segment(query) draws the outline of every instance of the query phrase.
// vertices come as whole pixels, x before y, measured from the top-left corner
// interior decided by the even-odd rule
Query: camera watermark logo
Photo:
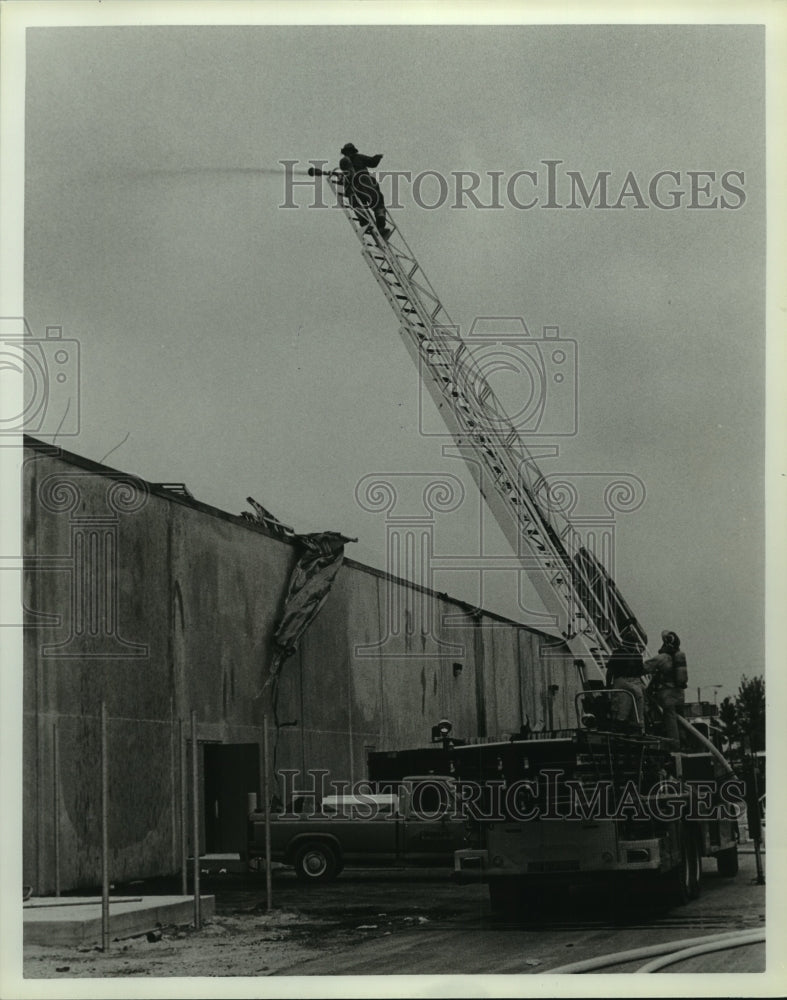
[[[475,317],[465,338],[455,337],[461,349],[460,373],[463,391],[483,408],[485,432],[509,436],[512,430],[523,436],[575,436],[578,428],[577,341],[562,336],[558,326],[544,326],[540,336],[532,336],[523,317]],[[419,429],[424,436],[451,437],[435,408],[429,393],[428,385],[433,376],[422,358],[419,373]],[[499,404],[498,408],[488,405],[490,390]]]
[[[78,340],[63,337],[62,326],[47,326],[44,337],[36,337],[23,317],[0,317],[0,373],[3,389],[0,410],[0,435],[34,434],[41,437],[78,435],[80,427],[80,346]]]

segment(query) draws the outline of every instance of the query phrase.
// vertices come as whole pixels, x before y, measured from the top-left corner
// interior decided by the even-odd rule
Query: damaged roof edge
[[[142,483],[151,495],[191,508],[212,517],[223,520],[253,532],[261,534],[290,547],[297,546],[297,536],[293,539],[286,538],[263,525],[252,521],[239,514],[232,514],[198,500],[187,489],[185,494],[167,488],[167,484],[150,482],[135,474],[108,466],[66,450],[60,446],[55,446],[28,435],[24,435],[24,447],[103,476],[132,477]],[[479,608],[458,598],[362,563],[345,556],[342,564],[351,568],[445,601],[455,606],[468,614],[481,613],[485,618],[522,629],[537,636],[554,641],[558,637],[495,612]]]

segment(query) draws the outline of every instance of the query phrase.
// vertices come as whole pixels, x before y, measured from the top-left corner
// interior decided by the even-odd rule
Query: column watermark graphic
[[[101,659],[149,658],[149,645],[126,638],[122,632],[121,572],[127,572],[129,540],[123,538],[123,520],[141,512],[147,505],[149,494],[145,483],[133,476],[113,473],[68,471],[48,474],[37,485],[33,499],[42,511],[67,519],[68,544],[63,554],[34,554],[24,556],[23,569],[28,583],[26,591],[36,590],[32,581],[41,574],[65,573],[69,581],[70,599],[67,607],[44,611],[25,607],[24,625],[66,633],[64,638],[41,643],[42,658]]]
[[[488,522],[492,515],[481,498],[491,496],[494,490],[493,478],[472,447],[443,444],[440,451],[444,459],[462,461],[470,470],[477,488],[479,503],[475,520],[474,551],[469,551],[469,546],[461,553],[442,553],[434,555],[430,565],[435,578],[433,586],[437,584],[437,575],[441,572],[461,572],[467,577],[473,577],[479,615],[476,619],[479,627],[488,628],[508,627],[506,623],[480,617],[480,610],[486,606],[489,579],[502,573],[516,574],[516,609],[519,619],[534,628],[547,629],[556,625],[555,617],[530,605],[530,578],[532,573],[544,571],[544,556],[529,547],[522,532],[517,532],[516,549],[509,554],[502,554],[490,551]],[[559,455],[558,446],[541,443],[530,449],[530,456],[542,461]],[[445,627],[465,625],[466,616],[447,613],[443,619]]]
[[[482,608],[490,574],[517,573],[517,615],[523,625],[544,631],[557,625],[554,616],[530,607],[527,581],[534,572],[546,572],[545,557],[529,548],[520,534],[518,552],[507,555],[485,552],[484,510],[479,511],[474,551],[450,552],[438,551],[435,513],[457,513],[464,499],[464,489],[458,477],[393,471],[365,476],[356,487],[356,500],[364,511],[381,514],[385,533],[385,573],[394,579],[387,585],[382,637],[374,643],[357,645],[353,650],[358,657],[385,655],[395,658],[434,658],[444,655],[463,656],[463,646],[445,641],[446,630],[467,626],[467,614],[446,612],[437,620],[434,595],[441,593],[440,573],[461,573],[472,578]],[[615,621],[616,530],[618,517],[639,511],[646,499],[645,483],[630,473],[564,472],[541,476],[535,489],[544,510],[558,511],[571,520],[561,539],[575,572],[575,584],[586,605],[593,605],[608,629]],[[449,483],[456,503],[430,507],[426,498],[440,496]],[[448,453],[446,457],[473,461],[469,456]],[[494,619],[479,625],[491,628],[498,627]],[[395,581],[404,580],[416,586],[399,586]]]
[[[376,642],[355,645],[354,652],[357,657],[378,656],[397,658],[432,658],[451,655],[464,656],[464,646],[447,641],[438,634],[440,623],[435,621],[432,597],[435,517],[439,514],[448,514],[458,509],[465,499],[464,487],[457,477],[445,474],[437,476],[426,473],[393,473],[365,475],[356,485],[354,498],[363,511],[384,514],[386,538],[386,575],[393,578],[385,583],[384,633]],[[401,586],[398,580],[406,580],[410,585]]]
[[[638,477],[629,473],[570,472],[542,475],[535,485],[535,493],[544,509],[561,513],[572,526],[576,535],[574,545],[579,544],[614,575],[615,563],[615,532],[617,515],[633,513],[642,507],[646,499],[645,483]]]

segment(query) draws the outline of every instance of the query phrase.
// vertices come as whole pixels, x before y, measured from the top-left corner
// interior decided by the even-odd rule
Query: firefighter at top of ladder
[[[374,215],[376,227],[385,239],[391,234],[386,223],[386,211],[383,197],[376,179],[369,172],[369,167],[377,167],[383,155],[379,153],[372,156],[362,155],[352,143],[346,143],[341,150],[342,155],[339,166],[345,177],[344,187],[346,195],[353,207],[368,209]],[[367,225],[367,221],[361,212],[356,216],[362,225]]]

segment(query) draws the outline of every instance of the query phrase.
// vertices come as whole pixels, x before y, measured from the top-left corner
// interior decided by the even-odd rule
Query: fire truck
[[[458,881],[484,880],[488,885],[493,914],[504,916],[519,911],[559,889],[568,890],[592,883],[610,902],[625,902],[633,891],[641,898],[681,905],[699,896],[703,863],[712,860],[720,875],[731,877],[738,872],[738,815],[743,805],[744,786],[710,752],[678,753],[670,751],[660,737],[624,735],[587,725],[573,729],[533,734],[528,738],[456,748],[455,769],[468,789],[464,805],[477,829],[480,846],[455,852],[455,874]],[[475,804],[470,801],[475,788],[481,789]]]
[[[507,739],[476,742],[451,738],[451,723],[442,719],[432,738],[442,746],[370,753],[369,778],[378,789],[395,787],[408,766],[434,776],[435,790],[446,777],[453,783],[453,797],[466,823],[465,845],[454,854],[454,877],[459,883],[487,882],[493,915],[504,919],[586,887],[613,905],[635,897],[655,904],[680,905],[699,896],[703,866],[712,865],[722,877],[734,877],[738,870],[738,818],[744,806],[744,786],[721,756],[705,750],[701,743],[697,752],[674,752],[667,740],[657,735],[613,732],[608,719],[608,691],[597,690],[577,697],[578,720],[576,728],[516,734]]]
[[[352,200],[343,171],[310,168],[309,174],[326,177],[361,246],[361,254],[395,314],[403,341],[473,478],[513,551],[518,555],[553,622],[556,656],[566,656],[579,673],[576,728],[527,734],[500,742],[453,746],[449,769],[464,791],[482,846],[458,850],[455,863],[457,877],[487,880],[495,912],[521,906],[536,893],[602,875],[607,886],[634,881],[663,888],[677,903],[698,894],[703,858],[714,858],[722,876],[737,873],[736,806],[742,796],[729,766],[712,742],[680,718],[688,752],[676,752],[659,736],[619,733],[609,723],[609,690],[603,690],[607,663],[625,628],[645,649],[648,638],[607,570],[602,555],[586,542],[544,487],[546,482],[514,421],[507,415],[475,353],[447,312],[390,212],[382,229],[370,209]],[[566,355],[560,340],[554,340],[551,358]]]

